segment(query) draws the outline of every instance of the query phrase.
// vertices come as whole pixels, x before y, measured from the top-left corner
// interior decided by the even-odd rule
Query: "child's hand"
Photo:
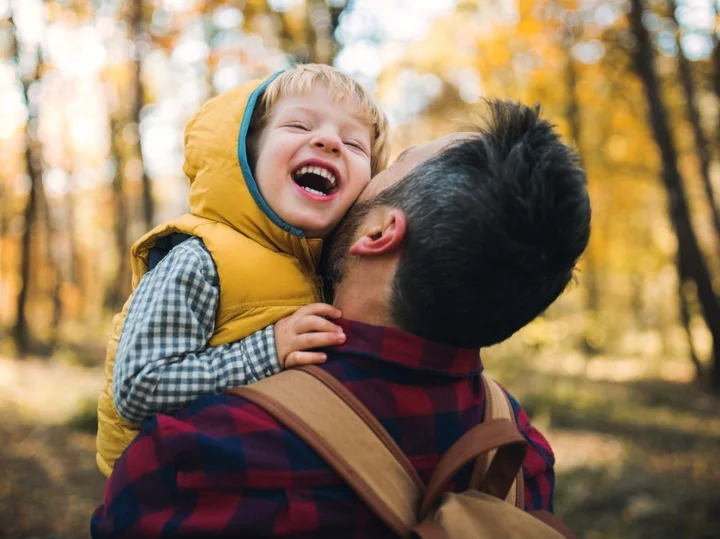
[[[327,356],[324,352],[310,352],[311,349],[342,344],[346,338],[342,329],[328,319],[339,319],[342,315],[340,310],[328,304],[320,303],[314,303],[302,307],[293,314],[276,322],[274,329],[277,354],[282,368],[289,368],[301,365],[326,362]]]

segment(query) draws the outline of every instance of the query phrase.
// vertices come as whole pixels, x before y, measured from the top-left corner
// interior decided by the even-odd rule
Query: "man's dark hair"
[[[562,142],[550,123],[539,118],[539,109],[508,101],[490,101],[487,125],[478,128],[478,134],[456,142],[410,171],[406,177],[350,212],[362,216],[372,207],[387,205],[402,210],[407,217],[407,231],[392,287],[390,313],[395,326],[422,337],[451,345],[475,348],[494,344],[504,340],[544,311],[562,292],[572,278],[576,262],[587,246],[590,233],[590,205],[585,174],[572,150]]]

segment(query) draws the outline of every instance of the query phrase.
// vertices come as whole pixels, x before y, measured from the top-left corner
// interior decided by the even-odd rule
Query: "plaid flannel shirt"
[[[105,503],[93,515],[91,529],[93,538],[126,537],[332,537],[381,539],[395,536],[327,465],[299,438],[254,404],[232,395],[204,396],[173,416],[159,415],[145,422],[139,436],[117,462],[105,492]],[[482,365],[477,351],[446,347],[396,330],[340,320],[348,339],[342,347],[328,349],[328,361],[321,367],[342,382],[378,419],[409,458],[426,484],[442,455],[467,430],[482,421],[485,399],[481,377]],[[552,509],[554,478],[554,456],[546,439],[534,428],[516,401],[510,398],[519,429],[530,445],[523,465],[526,510]],[[466,466],[456,477],[450,488],[460,490],[468,486],[471,466]]]
[[[214,262],[201,239],[193,237],[176,246],[150,271],[143,276],[135,292],[123,328],[117,352],[113,376],[114,399],[118,411],[125,420],[138,423],[156,413],[178,410],[202,395],[222,392],[232,387],[242,386],[279,372],[281,368],[276,354],[273,325],[235,342],[214,347],[206,346],[215,329],[215,319],[219,298],[219,278]]]

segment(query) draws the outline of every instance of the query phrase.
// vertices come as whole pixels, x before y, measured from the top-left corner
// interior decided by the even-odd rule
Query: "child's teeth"
[[[303,166],[295,172],[295,178],[301,175],[310,173],[318,175],[326,179],[330,182],[333,187],[337,181],[335,175],[330,171],[320,167],[307,166]]]
[[[304,185],[302,188],[311,193],[322,196],[326,196],[325,194],[317,190],[308,187],[304,187]]]

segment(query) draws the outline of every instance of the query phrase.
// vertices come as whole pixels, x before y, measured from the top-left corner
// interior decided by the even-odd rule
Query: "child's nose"
[[[325,133],[318,134],[313,140],[312,145],[316,148],[321,149],[331,153],[336,154],[340,153],[342,147],[342,143],[338,136],[336,135]]]

